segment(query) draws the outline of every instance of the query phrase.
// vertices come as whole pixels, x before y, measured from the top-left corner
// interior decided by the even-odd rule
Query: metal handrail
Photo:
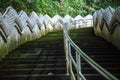
[[[71,75],[72,80],[76,80],[75,73],[74,75],[72,68],[72,66],[73,64],[77,72],[77,80],[81,80],[79,79],[83,80],[87,80],[86,79],[82,73],[81,68],[81,62],[80,57],[81,57],[88,63],[96,70],[104,77],[109,80],[120,80],[114,76],[98,64],[93,60],[85,53],[75,44],[69,36],[68,33],[68,27],[70,26],[69,23],[65,23],[63,28],[64,38],[64,44],[66,57],[67,71],[67,73]],[[71,54],[71,47],[73,47],[73,48],[76,52],[76,63],[75,61]]]

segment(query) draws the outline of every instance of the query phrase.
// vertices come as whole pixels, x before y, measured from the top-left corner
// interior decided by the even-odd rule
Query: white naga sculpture
[[[69,15],[65,15],[65,17],[61,17],[60,15],[55,15],[55,16],[51,18],[50,16],[46,14],[46,15],[39,14],[39,15],[34,12],[34,11],[29,15],[27,15],[22,9],[18,14],[17,11],[15,9],[10,6],[7,8],[6,9],[3,14],[1,12],[0,15],[0,35],[1,33],[0,38],[0,55],[3,57],[10,51],[19,45],[25,43],[27,41],[33,40],[34,39],[39,38],[43,35],[44,35],[49,32],[56,30],[62,29],[64,24],[66,23],[70,23],[69,29],[70,28],[79,28],[81,27],[76,27],[76,25],[83,27],[87,27],[91,25],[91,24],[93,24],[88,21],[84,21],[87,19],[92,19],[92,15],[89,15],[83,18],[83,17],[79,15],[74,18],[73,18]],[[78,21],[77,23],[73,24],[76,20]],[[85,22],[86,23],[85,24],[83,23]],[[84,26],[86,24],[88,25]],[[82,20],[83,22],[81,22]]]
[[[105,9],[101,9],[95,12],[93,15],[94,30],[95,34],[98,36],[102,37],[108,41],[112,43],[119,48],[120,48],[120,5],[119,7],[115,9],[109,6],[110,7],[108,7]]]

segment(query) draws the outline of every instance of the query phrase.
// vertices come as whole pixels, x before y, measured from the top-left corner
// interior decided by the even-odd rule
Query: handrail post
[[[69,58],[68,53],[68,42],[66,37],[65,36],[66,35],[62,35],[64,36],[64,43],[65,45],[64,46],[65,50],[64,48],[65,52],[66,60],[66,74],[69,75],[69,65],[70,67],[69,62],[68,56]],[[66,30],[67,23],[65,23],[63,29],[63,33],[65,29]]]
[[[80,76],[79,75],[79,71],[81,74],[81,61],[80,56],[76,51],[75,54],[76,52],[76,57],[77,69],[77,80],[81,80]]]
[[[71,46],[69,42],[68,44],[68,52],[69,58],[68,56],[69,60],[70,72],[71,80],[76,80],[75,76],[73,72],[72,63],[70,56],[72,56],[71,53]]]

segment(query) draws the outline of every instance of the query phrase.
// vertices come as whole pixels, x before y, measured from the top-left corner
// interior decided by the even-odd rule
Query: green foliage
[[[53,15],[58,14],[62,16],[63,16],[67,14],[68,14],[74,17],[75,16],[79,14],[83,16],[88,15],[86,14],[91,14],[96,10],[102,8],[106,8],[107,6],[111,6],[115,8],[119,6],[120,3],[119,0],[0,0],[0,10],[2,10],[9,6],[11,6],[17,10],[18,11],[23,10],[27,12],[28,13],[32,12],[33,11],[37,12],[39,14],[47,14],[51,16],[55,16]]]

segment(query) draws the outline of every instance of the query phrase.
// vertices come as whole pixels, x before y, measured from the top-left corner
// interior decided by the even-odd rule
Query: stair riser
[[[38,75],[43,74],[47,74],[51,73],[56,74],[66,74],[66,69],[44,69],[46,70],[42,69],[40,70],[18,70],[4,71],[0,71],[1,74],[0,75],[1,76],[16,75],[25,75],[36,74],[40,74]]]
[[[11,65],[1,66],[0,69],[27,69],[40,68],[42,67],[47,68],[54,68],[52,67],[61,68],[65,68],[66,66],[66,64],[61,65],[63,64],[58,64],[54,65],[56,64],[52,64],[46,65],[48,64],[44,65],[45,64],[41,65],[25,65],[21,66],[23,65],[19,66],[21,65],[16,66],[18,65],[15,65],[11,66],[13,65],[9,66]]]

